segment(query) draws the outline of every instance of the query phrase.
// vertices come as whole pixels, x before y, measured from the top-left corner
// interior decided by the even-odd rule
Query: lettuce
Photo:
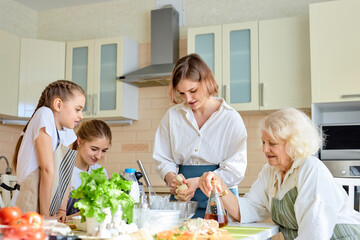
[[[123,212],[122,219],[126,218],[128,223],[131,223],[133,218],[133,209],[135,202],[133,198],[129,194],[132,185],[132,181],[128,181],[122,176],[117,173],[112,173],[112,178],[108,180],[103,170],[103,167],[91,171],[91,173],[83,172],[79,173],[79,176],[82,182],[80,186],[76,189],[71,191],[71,197],[75,199],[81,199],[74,204],[74,208],[79,208],[83,223],[86,217],[90,218],[95,217],[98,222],[103,222],[107,214],[103,214],[102,210],[109,207],[112,214],[115,214],[119,206],[122,205],[122,210]]]

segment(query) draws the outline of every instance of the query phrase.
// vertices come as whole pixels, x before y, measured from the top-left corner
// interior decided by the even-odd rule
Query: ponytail
[[[78,85],[73,82],[65,80],[59,80],[49,84],[43,91],[39,100],[36,108],[34,112],[22,131],[22,133],[17,142],[13,159],[13,168],[16,172],[18,157],[18,153],[23,139],[23,135],[25,134],[28,125],[31,120],[38,109],[44,106],[51,108],[52,103],[55,98],[59,98],[64,102],[68,100],[69,98],[73,97],[75,90],[86,96],[84,90]]]

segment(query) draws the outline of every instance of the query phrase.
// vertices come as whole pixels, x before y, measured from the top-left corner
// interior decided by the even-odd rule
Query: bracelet
[[[64,209],[59,209],[58,212],[62,211],[65,212],[67,211]]]

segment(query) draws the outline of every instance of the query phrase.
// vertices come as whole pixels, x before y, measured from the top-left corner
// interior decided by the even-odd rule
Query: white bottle
[[[135,169],[133,168],[126,168],[125,171],[125,178],[130,181],[132,181],[132,186],[129,194],[135,201],[137,204],[140,200],[140,195],[139,186],[137,180],[135,176]]]

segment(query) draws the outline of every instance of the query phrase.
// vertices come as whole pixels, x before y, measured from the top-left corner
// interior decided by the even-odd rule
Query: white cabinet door
[[[138,88],[120,81],[115,78],[138,68],[138,44],[126,37],[120,37],[118,38],[111,38],[71,42],[67,43],[66,74],[67,79],[75,82],[81,86],[87,92],[86,107],[83,114],[87,118],[114,118],[119,119],[123,118],[130,119],[138,119]]]
[[[334,1],[314,4],[310,4],[310,33],[311,55],[311,83],[312,103],[330,102],[360,101],[360,19],[360,1],[356,0],[348,0],[346,1]]]
[[[218,96],[223,97],[222,88],[223,83],[222,80],[222,28],[221,24],[216,26],[203,27],[193,28],[188,29],[188,44],[187,48],[188,54],[193,53],[198,53],[210,68],[216,81],[218,85]]]
[[[259,94],[258,85],[259,81],[258,76],[258,22],[246,22],[248,23],[224,24],[222,29],[223,59],[223,86],[227,88],[223,91],[226,93],[225,98],[227,102],[235,109],[240,111],[249,110],[259,110]]]
[[[47,85],[52,82],[57,80],[64,79],[65,69],[65,42],[60,42],[43,40],[22,38],[21,41],[20,66],[19,94],[18,111],[18,117],[31,117],[37,105],[42,92]]]
[[[307,18],[298,17],[259,21],[259,64],[260,86],[260,110],[278,109],[286,107],[307,108],[311,108],[310,69],[310,55],[309,32],[309,22]]]
[[[1,86],[0,95],[0,114],[8,115],[13,116],[17,116],[18,102],[19,71],[20,53],[20,37],[0,30],[0,82]]]

